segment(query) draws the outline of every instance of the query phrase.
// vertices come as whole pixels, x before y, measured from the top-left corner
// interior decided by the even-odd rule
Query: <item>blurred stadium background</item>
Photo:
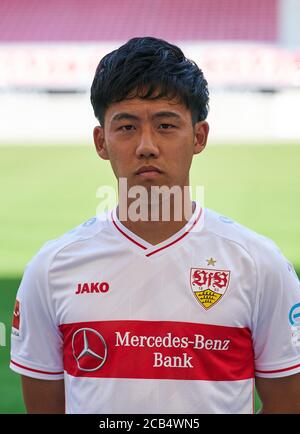
[[[0,413],[24,413],[19,377],[8,370],[10,327],[15,296],[25,265],[46,240],[56,237],[94,215],[98,202],[96,191],[100,185],[116,185],[109,166],[97,158],[92,142],[92,129],[96,123],[89,101],[89,90],[96,66],[102,56],[132,37],[149,35],[166,39],[181,46],[188,57],[196,61],[203,70],[209,83],[211,95],[209,121],[211,128],[209,146],[204,154],[194,160],[192,174],[192,185],[205,185],[205,205],[233,218],[255,230],[272,238],[300,272],[299,242],[300,238],[299,216],[300,110],[300,0],[51,0],[0,0],[0,191],[1,195],[0,264]],[[256,397],[256,411],[260,404]]]

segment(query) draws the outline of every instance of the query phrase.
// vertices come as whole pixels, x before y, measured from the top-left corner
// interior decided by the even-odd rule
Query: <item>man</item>
[[[18,294],[13,328],[11,368],[22,375],[24,398],[28,412],[109,413],[250,413],[254,411],[254,384],[263,402],[263,413],[300,412],[300,354],[299,337],[300,287],[294,271],[272,242],[192,201],[186,192],[192,158],[205,148],[209,129],[206,120],[208,108],[207,82],[196,64],[186,59],[179,48],[158,38],[135,38],[103,58],[97,69],[91,92],[91,101],[100,125],[94,129],[94,140],[99,156],[110,162],[119,183],[119,206],[111,213],[90,220],[64,236],[45,245],[27,267]],[[141,199],[137,208],[134,195],[137,190]],[[165,188],[165,194],[154,194],[161,187]]]

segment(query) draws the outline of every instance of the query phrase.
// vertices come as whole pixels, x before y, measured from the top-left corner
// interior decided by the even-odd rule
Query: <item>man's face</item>
[[[192,160],[193,154],[201,152],[205,148],[208,132],[208,124],[204,122],[198,122],[193,127],[191,113],[182,103],[162,98],[155,100],[145,100],[138,98],[134,98],[121,101],[110,105],[105,114],[104,128],[96,127],[94,131],[94,139],[97,151],[101,158],[109,159],[116,178],[127,178],[128,189],[135,185],[142,185],[146,187],[166,185],[170,187],[176,185],[182,187],[189,184],[189,172]]]

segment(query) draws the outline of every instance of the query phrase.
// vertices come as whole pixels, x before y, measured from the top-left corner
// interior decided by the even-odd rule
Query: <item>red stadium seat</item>
[[[219,40],[237,40],[273,42],[277,42],[277,0],[66,0],[52,0],[47,2],[38,0],[0,0],[0,42],[80,41],[123,41],[135,36],[149,35],[175,41],[180,40],[214,41]]]

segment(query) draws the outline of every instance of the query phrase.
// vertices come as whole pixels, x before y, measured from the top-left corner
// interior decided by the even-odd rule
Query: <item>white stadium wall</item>
[[[251,143],[300,143],[300,125],[299,121],[300,103],[300,91],[284,91],[272,94],[265,94],[249,92],[230,92],[212,91],[208,120],[211,128],[210,132],[209,143],[214,144],[230,143],[234,144]],[[94,117],[88,93],[73,95],[21,94],[2,94],[0,108],[0,144],[18,144],[22,145],[33,144],[37,145],[52,144],[92,144],[92,131],[97,122]]]
[[[119,42],[100,44],[75,43],[61,44],[29,43],[17,44],[0,44],[0,144],[91,143],[92,131],[95,121],[89,99],[89,90],[96,66],[100,58],[120,44]],[[211,94],[209,121],[211,125],[210,143],[289,142],[300,142],[300,124],[298,120],[300,109],[300,49],[281,47],[277,45],[245,42],[225,43],[218,42],[201,44],[187,41],[179,44],[189,58],[193,59],[202,68],[209,83]],[[63,93],[74,91],[78,93]]]

